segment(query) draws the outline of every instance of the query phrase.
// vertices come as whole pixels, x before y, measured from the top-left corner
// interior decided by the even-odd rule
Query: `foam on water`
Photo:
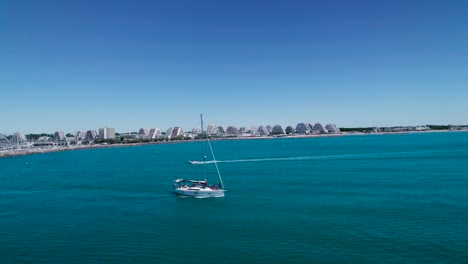
[[[355,154],[335,155],[313,156],[288,157],[266,158],[237,159],[235,160],[220,160],[214,161],[212,160],[204,162],[207,164],[220,163],[231,163],[254,162],[260,162],[283,161],[289,161],[312,160],[322,160],[345,159],[365,159],[374,158],[393,157],[418,156],[417,154],[431,155],[432,154],[438,154],[450,152],[450,153],[464,151],[462,150],[435,150],[431,151],[417,151],[395,152],[378,153],[364,154]],[[203,165],[203,161],[191,161],[191,165]]]

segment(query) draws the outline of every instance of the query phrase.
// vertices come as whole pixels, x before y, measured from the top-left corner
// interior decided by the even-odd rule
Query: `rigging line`
[[[213,159],[218,175],[221,185],[222,189],[224,189],[224,185],[220,174],[216,159],[209,139],[208,137],[207,140]]]

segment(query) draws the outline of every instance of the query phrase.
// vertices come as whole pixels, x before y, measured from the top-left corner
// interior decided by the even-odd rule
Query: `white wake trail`
[[[210,164],[215,162],[220,163],[232,163],[255,162],[283,161],[289,161],[312,160],[322,160],[345,159],[356,159],[373,158],[392,157],[396,157],[408,155],[419,154],[427,154],[440,152],[444,152],[444,149],[439,151],[428,151],[398,152],[376,153],[351,154],[335,155],[311,156],[288,157],[266,158],[253,158],[230,160],[206,161],[206,164]],[[191,164],[196,165],[203,164],[203,161],[191,161]]]

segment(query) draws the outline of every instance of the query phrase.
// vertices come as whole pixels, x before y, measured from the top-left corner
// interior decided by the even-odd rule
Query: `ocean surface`
[[[216,141],[212,143],[227,192],[224,198],[199,199],[175,197],[172,180],[179,178],[203,179],[201,165],[189,165],[187,160],[199,160],[201,156],[201,142],[71,151],[0,159],[0,263],[398,263],[468,263],[468,132],[448,132],[311,138]],[[218,183],[213,163],[208,164],[209,183]]]

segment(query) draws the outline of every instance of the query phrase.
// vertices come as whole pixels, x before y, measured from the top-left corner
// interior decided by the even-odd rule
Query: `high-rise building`
[[[209,126],[208,124],[207,130],[207,134],[210,135],[215,135],[219,134],[219,130],[217,126],[214,124],[210,124]]]
[[[170,139],[171,137],[172,132],[173,128],[174,127],[169,127],[171,128],[168,128],[165,135],[167,139]]]
[[[140,128],[139,133],[140,138],[147,138],[149,135],[149,129],[147,128]]]
[[[294,134],[294,128],[293,130],[292,126],[287,126],[285,130],[285,133],[288,134]]]
[[[59,145],[68,145],[69,143],[64,132],[62,131],[56,131],[54,134],[53,141]]]
[[[274,135],[281,135],[285,134],[285,132],[282,126],[280,125],[275,125],[272,129],[271,134]]]
[[[74,139],[73,139],[75,142],[83,140],[85,140],[86,136],[86,133],[83,131],[78,131],[75,135]]]
[[[6,135],[2,134],[0,134],[0,145],[9,143],[9,141]]]
[[[17,132],[13,134],[11,140],[12,143],[22,144],[22,143],[26,142],[27,139],[26,138],[25,134],[22,132]]]
[[[182,128],[180,127],[174,127],[172,131],[171,137],[173,138],[176,137],[183,136],[184,133]]]
[[[54,142],[57,142],[66,140],[65,133],[62,131],[56,131],[54,134],[54,139],[53,137]]]
[[[259,126],[257,131],[258,135],[262,136],[266,136],[270,134],[266,127],[262,126]]]
[[[340,133],[340,131],[338,127],[334,124],[328,124],[324,127],[327,129],[329,133],[334,134]]]
[[[239,132],[237,128],[233,126],[229,126],[228,128],[227,126],[226,133],[226,134],[233,135],[237,135]]]
[[[159,138],[159,137],[161,134],[160,129],[156,128],[152,128],[151,130],[150,128],[149,134],[149,138],[153,140]]]
[[[313,132],[316,133],[323,134],[328,133],[328,132],[321,123],[316,123],[313,128]]]
[[[88,130],[86,134],[85,139],[86,140],[91,142],[96,140],[98,137],[98,132],[95,130]]]
[[[100,128],[99,131],[99,137],[101,140],[110,139],[115,139],[115,129],[113,128]]]
[[[184,132],[182,128],[180,127],[170,127],[166,132],[166,138],[170,140],[173,140],[180,139],[184,136]]]
[[[295,130],[296,130],[296,133],[301,134],[307,134],[311,132],[311,130],[309,126],[304,123],[298,123]]]

